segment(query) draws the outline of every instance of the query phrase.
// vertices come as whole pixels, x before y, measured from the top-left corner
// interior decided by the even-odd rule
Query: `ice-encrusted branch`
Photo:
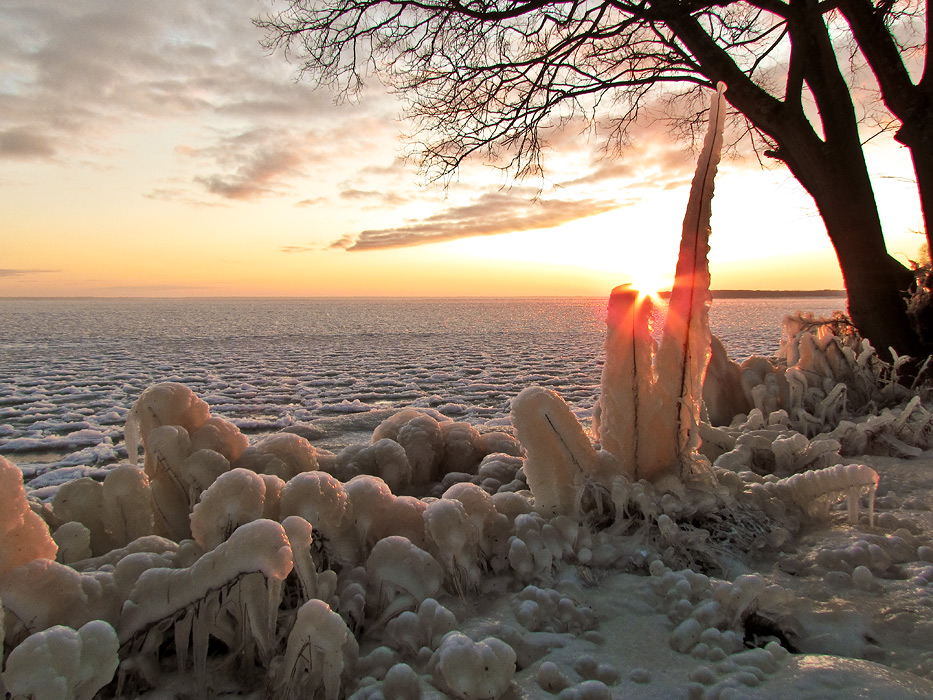
[[[663,333],[656,353],[650,329],[651,302],[626,286],[615,288],[610,299],[607,321],[606,360],[602,373],[600,401],[594,413],[594,425],[602,447],[616,457],[625,473],[637,479],[655,480],[670,472],[681,476],[689,471],[699,443],[697,431],[704,379],[710,356],[711,339],[708,316],[711,301],[708,256],[711,213],[714,180],[720,158],[725,110],[725,86],[721,84],[711,103],[709,127],[693,181],[684,222],[676,274]]]
[[[835,494],[845,494],[847,501],[847,512],[848,520],[852,525],[858,521],[859,511],[859,498],[862,493],[867,493],[869,498],[869,518],[872,525],[874,520],[874,499],[879,481],[879,475],[875,470],[865,465],[857,464],[849,464],[807,471],[773,482],[765,482],[760,487],[766,494],[790,501],[806,511],[810,510],[815,502],[822,497]]]
[[[639,470],[644,478],[652,479],[679,464],[683,469],[684,458],[698,447],[697,430],[704,378],[710,355],[710,335],[708,314],[711,301],[708,255],[712,200],[714,183],[721,152],[725,112],[724,85],[720,84],[716,95],[711,102],[709,126],[693,180],[684,221],[680,249],[668,311],[655,362],[657,410],[657,438],[650,443],[657,448]]]

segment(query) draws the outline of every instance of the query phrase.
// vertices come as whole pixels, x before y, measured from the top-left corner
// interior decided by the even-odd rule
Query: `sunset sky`
[[[660,129],[644,129],[621,159],[601,159],[599,140],[571,131],[555,135],[544,179],[515,184],[483,163],[469,164],[447,188],[426,185],[415,164],[402,162],[400,104],[373,80],[358,104],[335,105],[333,95],[295,80],[296,67],[264,50],[250,19],[270,9],[268,0],[141,1],[69,0],[5,0],[0,7],[0,296],[602,295],[634,276],[671,274],[695,156]],[[785,170],[762,170],[757,161],[726,160],[717,179],[710,255],[714,288],[795,289],[842,288],[841,276],[814,205]],[[907,153],[889,140],[875,139],[868,153],[890,251],[903,261],[917,254],[921,221]]]

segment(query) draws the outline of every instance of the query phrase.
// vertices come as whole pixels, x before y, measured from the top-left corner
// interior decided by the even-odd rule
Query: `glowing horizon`
[[[252,0],[212,3],[210,11],[154,6],[115,9],[101,0],[83,0],[65,17],[53,0],[37,0],[28,12],[0,9],[14,40],[0,47],[9,78],[0,82],[0,113],[9,126],[0,130],[0,239],[0,297],[52,297],[605,296],[617,285],[645,277],[672,277],[694,158],[664,132],[640,128],[632,146],[617,160],[602,158],[599,143],[571,130],[554,136],[545,179],[510,185],[495,169],[468,162],[447,189],[423,185],[414,167],[399,158],[398,104],[374,89],[356,105],[333,106],[332,95],[293,80],[293,67],[262,50],[250,18],[263,10]],[[785,170],[762,170],[756,161],[734,160],[722,163],[714,197],[710,260],[713,289],[843,289],[834,253],[811,200]],[[869,143],[869,163],[891,254],[904,262],[915,257],[923,237],[910,233],[923,222],[907,153],[888,137]],[[76,39],[70,29],[78,17],[89,30]],[[48,114],[69,114],[68,120],[49,120]]]

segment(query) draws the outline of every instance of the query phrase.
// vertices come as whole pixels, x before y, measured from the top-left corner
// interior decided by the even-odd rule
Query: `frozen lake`
[[[432,408],[451,417],[476,423],[502,421],[508,414],[510,399],[533,383],[558,390],[581,417],[586,419],[598,394],[606,298],[415,299],[356,299],[0,299],[0,453],[23,468],[27,479],[53,469],[75,476],[123,459],[122,432],[126,412],[146,386],[163,381],[182,381],[211,405],[211,410],[254,434],[312,421],[326,430],[319,447],[337,450],[358,437],[363,440],[388,411],[407,406]],[[845,305],[841,298],[775,298],[767,299],[716,299],[711,310],[711,326],[735,360],[754,354],[773,354],[779,345],[781,317],[798,309],[827,314]]]

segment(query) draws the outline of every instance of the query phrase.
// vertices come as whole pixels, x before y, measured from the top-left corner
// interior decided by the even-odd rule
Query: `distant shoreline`
[[[0,296],[0,301],[112,301],[127,300],[150,301],[202,301],[287,300],[420,300],[519,299],[571,299],[602,298],[593,296],[577,295],[549,295],[531,296],[527,295],[503,296],[492,295],[456,296],[440,296],[436,297],[379,295],[355,296],[219,296],[101,296],[83,295],[79,296]],[[769,290],[728,289],[724,290],[712,290],[713,299],[762,298],[846,298],[846,292],[842,290]],[[671,291],[661,291],[658,296],[666,299],[670,297]]]
[[[839,298],[846,299],[846,290],[831,290],[827,289],[817,290],[750,290],[734,289],[732,290],[712,290],[712,297],[716,299],[761,298]],[[661,298],[669,298],[670,291],[660,292]]]

